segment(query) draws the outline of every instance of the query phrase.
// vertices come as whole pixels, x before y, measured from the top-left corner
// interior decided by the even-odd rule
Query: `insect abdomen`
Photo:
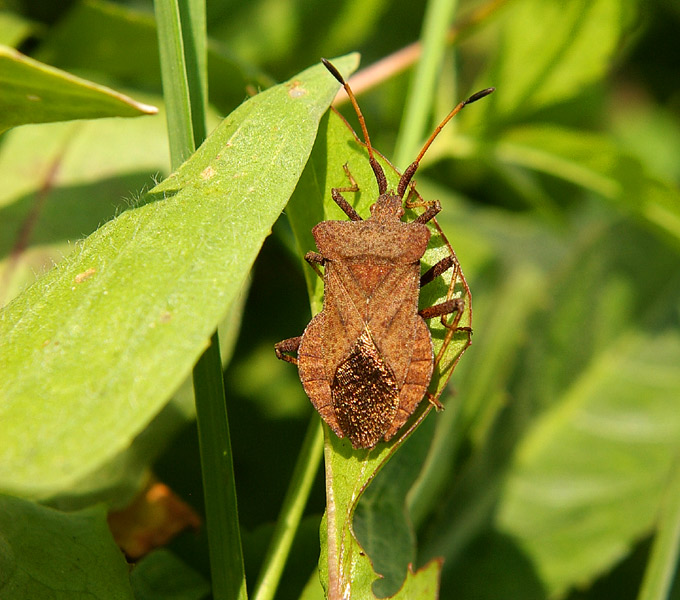
[[[371,337],[369,331],[361,335],[345,360],[337,368],[331,386],[331,394],[338,423],[343,433],[348,437],[355,448],[373,448],[383,436],[394,419],[399,405],[399,388],[392,370],[383,358]]]

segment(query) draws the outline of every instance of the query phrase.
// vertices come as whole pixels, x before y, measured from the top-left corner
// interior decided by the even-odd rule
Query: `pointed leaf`
[[[242,104],[181,168],[142,198],[140,207],[127,211],[95,232],[71,255],[7,306],[0,314],[0,370],[4,374],[0,384],[0,488],[21,494],[41,497],[55,493],[93,471],[125,447],[142,430],[189,373],[216,326],[238,294],[263,241],[294,188],[310,152],[320,118],[337,90],[337,84],[320,64]],[[338,60],[338,66],[348,72],[356,62],[355,55]]]
[[[129,117],[157,113],[156,107],[143,104],[109,88],[80,78],[32,59],[9,47],[0,46],[0,132],[15,126],[30,123],[38,123],[76,119],[86,119],[115,116]]]
[[[512,537],[532,562],[549,592],[561,593],[571,585],[582,583],[626,554],[629,542],[645,534],[653,524],[670,471],[680,448],[680,420],[676,406],[677,393],[680,388],[680,336],[671,332],[656,336],[633,335],[622,340],[584,372],[562,402],[538,421],[520,447],[506,491],[499,507],[498,523],[502,533]]]

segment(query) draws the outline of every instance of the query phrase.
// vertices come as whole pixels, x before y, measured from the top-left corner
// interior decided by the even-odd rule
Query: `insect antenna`
[[[377,161],[374,156],[373,150],[364,118],[357,101],[349,85],[344,79],[337,69],[326,59],[322,57],[321,61],[328,70],[344,88],[353,106],[359,120],[362,131],[369,156],[369,162],[375,175],[378,185],[380,195],[385,194],[387,187],[387,181],[383,169]]]
[[[443,120],[437,127],[426,142],[417,157],[404,172],[400,179],[397,190],[397,195],[402,199],[408,185],[419,166],[420,161],[434,140],[446,124],[459,112],[467,105],[487,96],[496,90],[492,87],[480,91],[474,94],[465,100],[459,103]]]

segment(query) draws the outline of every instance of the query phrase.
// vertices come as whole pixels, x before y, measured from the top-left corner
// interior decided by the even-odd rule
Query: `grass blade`
[[[196,147],[193,130],[193,124],[185,58],[180,12],[178,2],[156,1],[155,10],[157,23],[163,92],[167,112],[168,130],[172,168],[175,169],[191,155]]]
[[[427,7],[421,36],[423,47],[423,53],[411,80],[394,156],[394,164],[401,169],[406,168],[415,157],[418,151],[418,146],[422,141],[428,118],[431,112],[433,95],[446,46],[448,29],[457,4],[457,0],[429,0]]]
[[[210,558],[212,593],[216,600],[247,599],[247,592],[239,523],[232,455],[218,332],[214,331],[208,347],[195,366],[193,376]],[[185,2],[156,3],[163,89],[168,102],[168,126],[173,167],[179,166],[203,140],[207,132],[206,121],[207,62],[206,58],[205,3],[201,0]]]
[[[323,433],[320,417],[315,413],[310,421],[292,477],[291,482],[283,503],[266,557],[252,596],[253,600],[272,600],[275,596],[276,590],[315,477],[319,467],[323,451]]]

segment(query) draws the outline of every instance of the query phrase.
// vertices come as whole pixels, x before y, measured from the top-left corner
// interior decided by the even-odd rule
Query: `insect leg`
[[[426,223],[436,216],[441,210],[441,205],[439,200],[433,200],[430,204],[426,211],[417,217],[413,222],[424,224]]]
[[[441,210],[441,204],[439,200],[425,200],[418,192],[415,188],[415,183],[413,183],[409,186],[409,190],[404,203],[405,209],[426,208],[426,211],[417,217],[413,222],[426,223],[436,216]]]
[[[432,394],[428,391],[425,395],[432,406],[434,406],[437,411],[441,411],[445,408],[443,404]]]
[[[318,266],[319,264],[323,265],[325,261],[324,256],[316,252],[311,251],[306,253],[304,258],[317,274],[323,279],[323,274],[320,270]]]
[[[360,191],[358,184],[352,175],[350,171],[347,163],[343,163],[343,169],[351,185],[339,188],[334,188],[340,192],[356,192]]]
[[[352,207],[342,195],[341,192],[359,192],[359,187],[349,170],[348,166],[346,163],[342,166],[345,173],[348,178],[351,185],[349,186],[338,188],[331,188],[331,194],[333,199],[338,205],[352,221],[359,221],[363,220],[353,207]]]
[[[464,309],[465,303],[461,298],[455,298],[420,310],[418,314],[425,319],[429,319],[449,314],[456,313],[460,315]]]
[[[414,184],[409,187],[409,192],[406,197],[405,204],[405,208],[412,209],[418,207],[428,207],[432,205],[435,201],[428,201],[424,200],[420,194],[416,190]]]
[[[456,300],[453,297],[457,286],[460,290],[460,297],[458,300],[463,303],[456,312],[450,323],[447,318],[447,313],[441,314],[441,322],[443,326],[447,328],[447,333],[435,358],[435,367],[439,364],[442,359],[447,348],[451,342],[456,332],[463,332],[467,333],[468,340],[466,348],[471,342],[471,338],[472,329],[469,327],[460,327],[459,324],[466,308],[464,303],[470,299],[470,291],[454,250],[435,218],[432,222],[438,233],[441,237],[449,252],[449,256],[452,261],[453,273],[452,273],[446,297],[446,301]],[[467,312],[471,310],[468,305]],[[426,272],[423,277],[428,274]]]
[[[297,352],[303,336],[297,336],[299,337],[289,338],[275,344],[275,352],[278,359],[297,365],[298,361],[297,357],[292,356],[283,353],[290,352]]]
[[[455,261],[452,256],[447,256],[440,260],[421,276],[420,281],[420,288],[431,282],[453,266]]]

